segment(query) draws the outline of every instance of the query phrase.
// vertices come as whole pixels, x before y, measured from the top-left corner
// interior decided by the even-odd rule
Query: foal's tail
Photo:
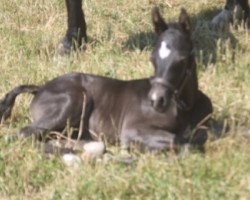
[[[17,87],[16,87],[8,93],[6,94],[4,98],[0,100],[0,123],[4,120],[5,120],[9,117],[10,117],[12,109],[14,105],[16,97],[20,94],[23,93],[30,93],[35,95],[39,89],[41,87],[34,85],[22,85]]]

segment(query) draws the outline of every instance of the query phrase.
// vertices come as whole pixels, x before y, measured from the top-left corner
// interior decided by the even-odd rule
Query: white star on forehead
[[[162,41],[161,44],[161,46],[159,50],[159,55],[161,59],[164,59],[170,55],[171,51],[167,46],[167,43],[164,41]]]

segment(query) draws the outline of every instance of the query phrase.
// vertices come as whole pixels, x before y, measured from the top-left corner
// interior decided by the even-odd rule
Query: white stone
[[[71,166],[75,167],[78,167],[81,163],[82,161],[80,157],[74,154],[68,153],[70,154],[64,154],[62,157],[62,158],[64,162],[68,167],[73,167]]]
[[[105,146],[103,142],[99,141],[93,141],[95,142],[90,142],[85,144],[83,147],[84,150],[86,154],[93,158],[96,157],[103,155],[105,150]]]

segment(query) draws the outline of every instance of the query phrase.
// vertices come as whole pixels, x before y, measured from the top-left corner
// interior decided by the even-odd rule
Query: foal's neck
[[[190,63],[191,67],[190,66],[191,72],[189,79],[185,85],[182,92],[181,93],[179,98],[181,102],[182,102],[185,104],[185,108],[184,110],[188,111],[192,109],[196,99],[196,97],[198,90],[198,84],[196,68],[196,63],[194,58],[192,55]]]

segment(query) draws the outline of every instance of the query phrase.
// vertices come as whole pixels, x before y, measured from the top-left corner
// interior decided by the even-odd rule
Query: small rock
[[[99,141],[94,141],[96,142],[92,142],[86,143],[83,147],[83,148],[85,152],[84,154],[90,157],[91,158],[95,158],[103,155],[105,151],[105,144],[103,142]]]
[[[82,161],[80,157],[74,154],[70,154],[72,153],[68,154],[64,154],[62,157],[63,160],[65,164],[69,167],[79,167],[81,165]]]

